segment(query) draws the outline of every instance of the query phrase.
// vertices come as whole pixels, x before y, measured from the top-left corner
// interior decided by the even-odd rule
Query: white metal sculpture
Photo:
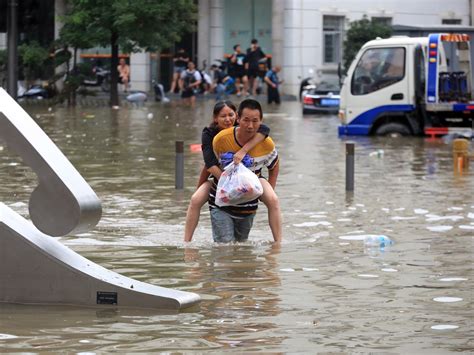
[[[65,246],[52,236],[60,236],[92,229],[99,222],[101,215],[101,202],[92,189],[58,148],[25,111],[8,95],[4,89],[0,88],[0,138],[4,140],[11,149],[21,156],[23,160],[37,175],[39,184],[30,196],[29,211],[32,223],[22,217],[5,205],[0,202],[0,302],[38,304],[66,304],[90,306],[94,305],[168,309],[182,309],[199,303],[200,298],[197,294],[169,289],[148,284],[131,279],[106,269],[86,259]]]

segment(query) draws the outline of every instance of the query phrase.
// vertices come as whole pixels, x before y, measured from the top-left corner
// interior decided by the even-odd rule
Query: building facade
[[[370,19],[393,25],[407,25],[428,26],[454,25],[471,26],[474,14],[471,0],[456,0],[448,2],[441,0],[387,0],[383,1],[365,0],[340,0],[336,1],[318,0],[199,0],[198,47],[197,57],[210,63],[232,52],[232,45],[240,43],[244,49],[248,47],[252,38],[257,38],[264,52],[271,55],[273,64],[281,64],[283,69],[281,75],[285,80],[282,90],[286,94],[297,95],[302,78],[314,75],[318,81],[337,75],[338,62],[342,62],[344,36],[352,21],[362,19],[364,15]]]
[[[207,67],[231,53],[234,45],[239,43],[244,51],[249,46],[251,39],[256,38],[265,53],[271,56],[273,64],[280,64],[283,69],[280,76],[285,80],[282,90],[286,94],[297,95],[301,79],[313,75],[317,81],[336,76],[338,63],[342,62],[344,36],[352,21],[366,17],[391,25],[440,26],[444,24],[451,26],[472,26],[474,15],[473,0],[453,0],[448,2],[444,0],[386,0],[382,1],[372,0],[223,0],[198,0],[199,15],[196,34],[191,35],[192,40],[188,46],[192,58],[196,60],[199,68],[206,62]],[[152,78],[167,83],[172,72],[172,52],[165,54],[138,53],[130,55],[131,77],[131,87],[140,90],[149,90]],[[65,0],[48,0],[55,15],[54,34],[58,35],[60,27],[59,16],[65,12]],[[6,48],[6,33],[0,33],[0,48]],[[6,0],[0,0],[3,5]]]

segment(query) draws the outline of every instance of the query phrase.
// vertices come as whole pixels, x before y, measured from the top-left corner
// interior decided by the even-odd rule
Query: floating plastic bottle
[[[381,249],[384,249],[385,247],[393,245],[393,241],[388,237],[384,235],[367,235],[364,239],[364,245],[367,247],[377,247]]]

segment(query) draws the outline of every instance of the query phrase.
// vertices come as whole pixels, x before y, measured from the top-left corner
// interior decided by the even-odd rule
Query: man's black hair
[[[254,39],[251,40],[251,44],[257,44],[258,42],[258,40],[254,38]]]
[[[238,46],[239,48],[240,44],[237,44],[233,46],[233,50],[235,51]]]
[[[246,108],[252,110],[258,110],[260,114],[260,119],[264,118],[263,117],[263,113],[262,108],[259,102],[253,99],[244,99],[240,104],[238,110],[238,116],[241,117],[241,115],[244,109]]]

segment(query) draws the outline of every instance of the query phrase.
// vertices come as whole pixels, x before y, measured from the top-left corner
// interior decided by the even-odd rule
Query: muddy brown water
[[[202,162],[201,154],[192,152],[188,145],[199,143],[202,127],[210,121],[212,101],[200,101],[194,110],[175,103],[165,106],[152,103],[140,108],[128,107],[115,112],[105,108],[52,109],[38,105],[26,108],[91,185],[103,202],[103,218],[95,229],[87,233],[60,238],[62,242],[82,255],[112,270],[148,283],[199,293],[203,300],[199,307],[178,313],[143,310],[52,306],[0,305],[0,352],[40,352],[51,351],[88,353],[118,351],[122,352],[191,351],[279,352],[406,353],[446,354],[473,351],[473,309],[474,163],[462,176],[453,172],[450,140],[417,138],[389,139],[362,137],[356,139],[355,192],[351,196],[345,193],[345,140],[337,136],[337,116],[303,116],[298,102],[285,102],[280,108],[264,106],[265,118],[280,154],[281,166],[277,190],[280,197],[284,222],[284,241],[279,248],[272,245],[265,207],[261,205],[248,243],[221,246],[213,243],[207,206],[202,209],[200,223],[193,242],[187,245],[182,242],[187,203],[194,189]],[[27,218],[27,198],[35,185],[35,176],[0,140],[0,200]],[[174,187],[175,140],[185,141],[185,190],[177,191]],[[383,250],[365,247],[363,239],[368,235],[385,235],[395,242]]]

